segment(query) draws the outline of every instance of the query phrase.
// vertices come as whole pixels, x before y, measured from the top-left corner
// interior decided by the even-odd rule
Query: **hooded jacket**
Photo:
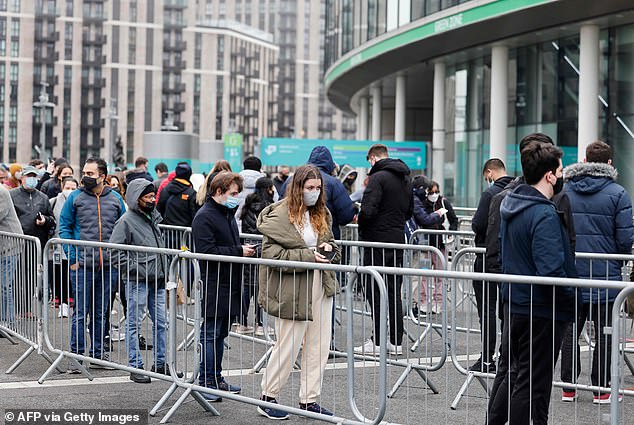
[[[449,230],[453,231],[458,230],[458,226],[459,222],[454,210],[450,202],[441,196],[438,199],[434,204],[425,195],[422,200],[418,197],[421,206],[425,211],[432,222],[431,224],[420,226],[423,228],[435,230],[447,230],[443,225],[446,216],[449,223]],[[429,235],[429,245],[434,246],[442,250],[446,248],[441,235]],[[434,212],[444,207],[448,210],[445,216],[439,216]],[[433,218],[438,216],[438,221]],[[419,216],[421,215],[419,211]]]
[[[60,238],[67,239],[100,242],[105,242],[109,240],[116,222],[127,211],[122,197],[108,186],[104,186],[99,195],[82,187],[72,192],[67,199],[60,215]],[[65,244],[64,249],[69,259],[70,264],[79,263],[88,267],[100,267],[108,264],[106,255],[103,251],[92,249],[73,249]]]
[[[241,229],[241,221],[242,209],[244,206],[246,197],[251,194],[255,192],[257,180],[262,177],[266,177],[265,174],[255,170],[245,169],[239,173],[243,180],[243,190],[239,193],[237,197],[239,201],[238,207],[235,215],[236,221],[238,225],[238,229]]]
[[[16,213],[11,196],[9,192],[4,185],[0,184],[0,232],[9,233],[15,235],[23,235],[23,231]],[[8,241],[5,236],[3,236],[0,248],[0,256],[14,255],[18,255],[23,244],[15,242],[7,243]]]
[[[149,215],[139,209],[138,201],[141,193],[149,186],[154,184],[145,179],[134,179],[128,186],[127,191],[128,209],[125,213],[116,223],[109,240],[110,243],[158,248],[165,248],[164,239],[159,226],[162,220],[161,215],[155,210]],[[138,252],[116,251],[111,254],[112,266],[118,269],[120,277],[125,281],[134,281],[163,288],[167,270],[166,258],[162,255],[158,254]]]
[[[11,190],[10,193],[14,207],[23,230],[24,234],[37,237],[40,241],[42,249],[44,247],[49,238],[53,233],[56,226],[56,222],[47,196],[41,192],[35,189],[31,191],[26,190],[23,186]],[[36,225],[37,213],[41,213],[46,222],[41,226]]]
[[[196,215],[192,224],[192,231],[194,251],[198,253],[242,257],[243,251],[235,218],[235,210],[219,204],[209,195],[206,202]],[[203,307],[205,317],[221,317],[237,315],[241,313],[242,281],[242,265],[228,262],[200,261],[201,278],[203,283]]]
[[[198,209],[196,201],[196,192],[194,191],[190,182],[186,180],[175,178],[167,184],[164,188],[157,204],[158,211],[163,218],[164,224],[185,227],[190,227]]]
[[[520,184],[502,202],[500,209],[501,221],[500,231],[501,245],[502,271],[506,274],[530,276],[576,277],[573,255],[563,221],[553,202],[545,197],[535,188],[525,184]],[[575,290],[571,287],[551,286],[532,284],[515,284],[501,283],[501,296],[509,305],[509,314],[553,319],[561,321],[573,321],[575,314]]]
[[[615,182],[618,175],[615,168],[606,163],[579,163],[568,166],[564,171],[565,184],[564,189],[570,199],[577,235],[577,252],[586,252],[616,254],[631,254],[634,235],[634,227],[632,223],[632,207],[631,200],[624,188]],[[577,259],[576,264],[579,277],[614,280],[621,280],[622,261],[593,261]],[[583,288],[582,293],[583,303],[591,303],[606,302],[606,290],[591,290]],[[618,290],[609,290],[607,300],[613,302],[618,292]]]
[[[260,190],[248,195],[245,201],[242,212],[241,229],[244,234],[258,234],[259,232],[257,228],[257,219],[262,210],[273,203],[273,197],[266,192],[266,190]]]
[[[309,164],[313,165],[319,169],[325,186],[327,207],[332,217],[332,229],[335,239],[340,239],[340,231],[339,226],[344,226],[352,221],[355,214],[354,205],[341,181],[332,175],[335,168],[335,164],[331,154],[327,147],[323,146],[316,146],[311,152],[308,161]],[[286,180],[279,195],[283,197],[288,186],[292,182],[292,177]]]
[[[270,315],[284,319],[295,320],[312,320],[312,286],[314,274],[313,270],[283,268],[260,266],[259,271],[259,281],[258,304]],[[290,221],[288,214],[288,201],[285,199],[269,206],[262,211],[258,218],[258,230],[264,236],[262,246],[262,259],[269,259],[291,261],[315,262],[314,250],[307,246],[303,238],[295,227]],[[333,297],[337,291],[337,284],[334,271],[323,271],[321,280],[326,297]],[[331,263],[338,263],[341,258],[340,248],[335,244],[330,225],[328,231],[318,237],[317,246],[324,242],[331,245],[336,253]],[[331,225],[331,218],[329,213],[326,221]]]
[[[486,246],[486,236],[488,224],[488,217],[491,200],[494,196],[502,191],[514,178],[510,176],[504,176],[499,178],[489,187],[482,193],[477,209],[472,219],[472,229],[475,234],[475,243],[477,247],[481,247]]]
[[[358,217],[359,233],[362,240],[367,241],[403,243],[405,238],[404,229],[406,221],[412,216],[414,203],[410,179],[410,169],[400,159],[386,158],[377,161],[368,174],[369,180],[363,195],[360,212]]]

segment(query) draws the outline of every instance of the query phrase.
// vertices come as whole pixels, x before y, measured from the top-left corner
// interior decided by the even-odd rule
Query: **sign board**
[[[421,170],[427,168],[426,160],[427,142],[419,141],[406,141],[402,142],[384,141],[368,141],[346,140],[316,139],[269,138],[262,138],[260,149],[262,164],[268,166],[277,166],[281,165],[298,166],[306,164],[313,148],[317,146],[326,146],[330,151],[335,162],[340,165],[347,164],[356,168],[370,168],[366,156],[369,149],[373,144],[379,143],[387,145],[390,157],[400,159],[407,164],[410,169]]]
[[[234,172],[239,172],[242,168],[243,164],[242,153],[243,138],[241,134],[237,133],[229,133],[224,135],[223,139],[224,143],[224,159],[230,163],[231,167]]]

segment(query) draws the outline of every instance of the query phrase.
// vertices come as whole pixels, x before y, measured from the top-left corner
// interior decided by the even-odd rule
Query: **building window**
[[[17,63],[11,63],[10,66],[10,81],[13,82],[17,82],[18,80],[18,74],[19,70],[18,65]]]
[[[20,12],[20,4],[21,0],[11,0],[11,11],[14,12]]]
[[[73,1],[71,0],[66,0],[66,16],[73,16]]]
[[[19,37],[20,33],[20,23],[19,19],[12,19],[11,22],[11,37]]]
[[[19,55],[19,42],[17,41],[12,41],[11,43],[11,47],[10,56],[13,57],[18,57]]]

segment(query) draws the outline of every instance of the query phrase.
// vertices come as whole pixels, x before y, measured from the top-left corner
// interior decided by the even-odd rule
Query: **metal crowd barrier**
[[[16,339],[28,345],[28,349],[6,370],[5,374],[11,374],[35,351],[52,364],[50,356],[41,349],[42,340],[39,328],[41,324],[42,314],[41,307],[43,303],[49,303],[47,298],[41,299],[42,263],[42,252],[39,239],[35,237],[4,232],[0,232],[0,333],[9,344],[17,345]]]
[[[438,246],[438,245],[441,240],[444,245],[444,253],[448,262],[450,262],[454,255],[461,249],[474,246],[475,242],[475,234],[471,231],[434,230],[430,229],[416,229],[409,238],[409,244],[417,244]]]
[[[163,233],[165,240],[165,247],[173,249],[183,249],[192,248],[192,242],[191,227],[186,227],[169,225],[159,224],[159,227]]]

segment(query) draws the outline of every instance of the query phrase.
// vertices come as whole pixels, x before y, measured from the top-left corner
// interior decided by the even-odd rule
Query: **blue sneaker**
[[[209,393],[199,392],[200,395],[205,399],[210,402],[222,402],[222,398],[220,397]]]
[[[261,415],[274,420],[285,420],[289,418],[288,412],[269,407],[265,407],[259,406],[257,408],[257,412]],[[271,403],[277,404],[276,399],[270,397],[262,396],[261,400]]]
[[[208,387],[210,388],[228,392],[234,394],[239,394],[241,391],[241,387],[232,385],[226,382],[225,378],[221,376],[215,380],[217,381],[209,383]]]
[[[314,413],[330,416],[334,416],[334,414],[325,408],[321,407],[320,405],[315,402],[311,403],[304,404],[302,403],[299,404],[299,409]]]

